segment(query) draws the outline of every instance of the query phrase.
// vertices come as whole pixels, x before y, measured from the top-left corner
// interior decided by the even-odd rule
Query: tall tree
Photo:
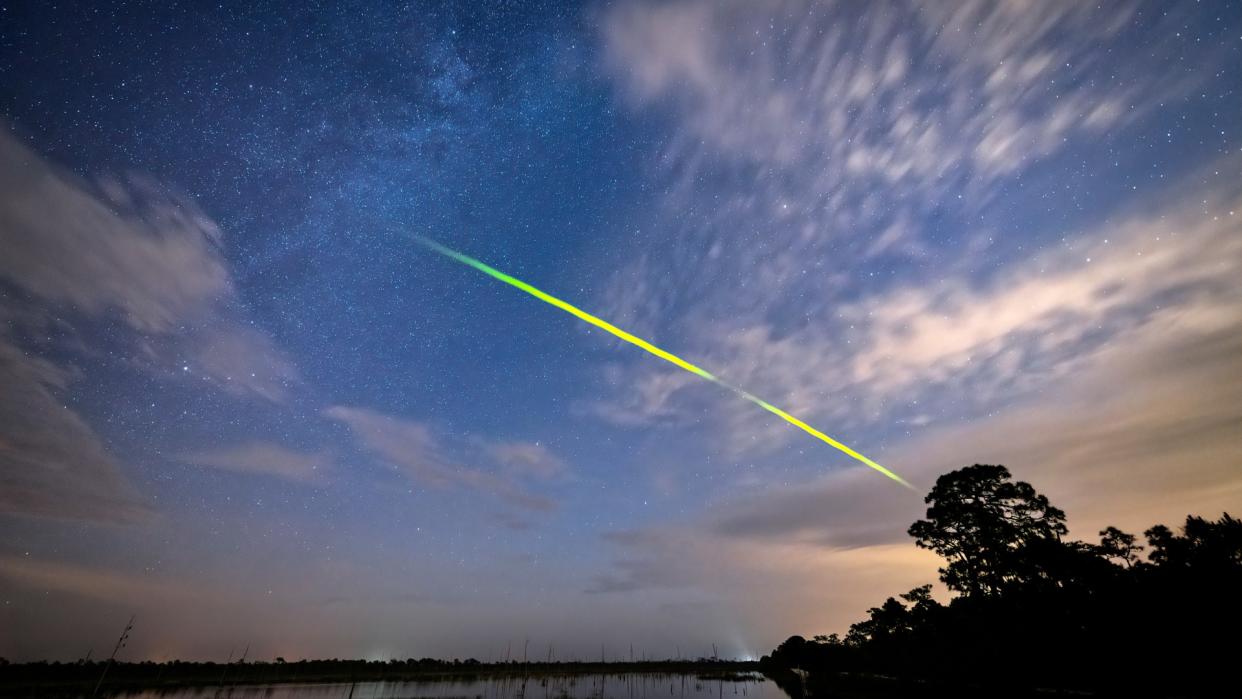
[[[1110,526],[1100,531],[1101,542],[1096,548],[1097,552],[1105,558],[1120,561],[1127,569],[1132,568],[1139,562],[1139,554],[1145,547],[1136,543],[1136,537],[1113,526]]]
[[[1067,532],[1064,512],[1052,505],[1027,482],[1011,482],[1011,473],[1002,465],[975,464],[940,476],[924,501],[929,505],[924,519],[912,524],[908,531],[919,547],[935,551],[947,560],[946,565],[940,569],[941,579],[949,588],[967,595],[995,594],[1009,583],[1023,581],[1024,575],[1018,551],[1036,542],[1057,541]]]

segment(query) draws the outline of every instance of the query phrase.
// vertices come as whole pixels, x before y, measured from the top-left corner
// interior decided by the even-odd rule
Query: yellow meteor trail
[[[908,488],[914,488],[900,476],[853,449],[809,425],[798,418],[737,387],[726,382],[707,371],[630,333],[520,280],[495,269],[480,261],[446,247],[430,239],[417,237],[418,242],[444,256],[471,267],[496,279],[519,289],[574,316],[683,369],[720,385],[775,415],[860,462]]]

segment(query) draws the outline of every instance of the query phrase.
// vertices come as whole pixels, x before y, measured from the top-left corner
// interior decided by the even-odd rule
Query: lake
[[[624,673],[605,675],[578,675],[491,677],[472,679],[444,679],[408,681],[313,684],[279,684],[195,687],[127,692],[114,695],[126,699],[305,699],[619,699],[763,699],[788,699],[788,695],[775,684],[756,673],[744,673],[729,679],[710,678],[687,674]]]

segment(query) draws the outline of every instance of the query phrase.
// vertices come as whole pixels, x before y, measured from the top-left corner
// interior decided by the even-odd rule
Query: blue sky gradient
[[[511,639],[586,657],[635,646],[648,653],[759,655],[788,635],[839,632],[884,597],[935,579],[936,559],[910,545],[904,529],[921,514],[920,498],[749,403],[412,242],[425,235],[549,291],[749,390],[892,468],[923,490],[943,471],[977,462],[1003,462],[1066,509],[1077,537],[1111,523],[1129,529],[1242,507],[1237,424],[1242,417],[1242,133],[1242,7],[1227,3],[829,3],[826,2],[353,3],[335,9],[265,4],[4,7],[0,12],[0,545],[0,628],[0,657],[71,659],[104,646],[134,612],[133,657],[222,659],[246,642],[258,657],[498,657]]]

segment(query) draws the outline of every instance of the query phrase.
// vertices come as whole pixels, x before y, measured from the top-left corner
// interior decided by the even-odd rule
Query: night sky
[[[239,3],[16,3],[0,8],[0,655],[11,660],[105,655],[130,614],[138,615],[125,658],[221,660],[249,643],[252,657],[502,657],[509,642],[563,658],[637,654],[758,656],[789,635],[841,632],[886,597],[935,579],[938,560],[905,535],[936,475],[972,463],[1003,463],[1066,510],[1075,537],[1242,509],[1242,3],[828,3],[703,1],[588,3]],[[913,493],[731,393],[415,243],[426,235],[572,302],[787,410],[910,479]]]

